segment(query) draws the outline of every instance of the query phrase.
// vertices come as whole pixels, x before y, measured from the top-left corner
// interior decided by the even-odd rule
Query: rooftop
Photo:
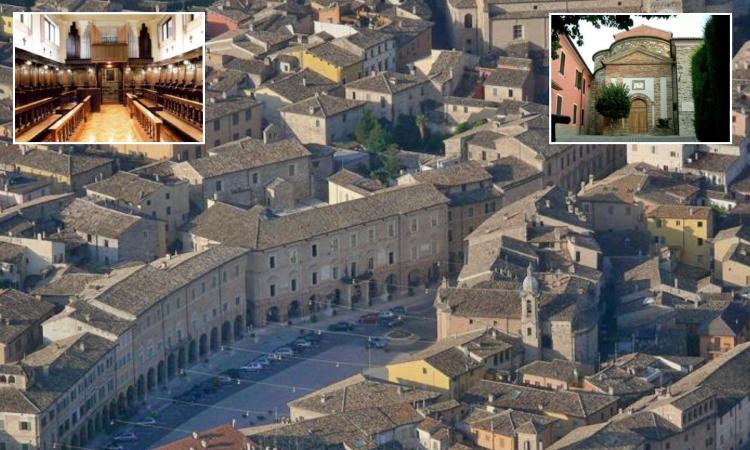
[[[286,106],[280,110],[284,113],[289,113],[305,115],[316,117],[326,118],[335,116],[365,105],[365,101],[339,97],[324,93],[317,94],[305,100]]]
[[[52,315],[55,306],[45,301],[39,300],[28,294],[12,289],[7,289],[0,292],[0,343],[7,344],[11,342],[33,325],[38,324],[43,320]]]

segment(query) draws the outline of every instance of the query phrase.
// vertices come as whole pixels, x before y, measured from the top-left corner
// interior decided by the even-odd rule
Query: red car
[[[362,315],[358,320],[359,323],[368,324],[378,324],[379,319],[379,315],[376,313],[367,313],[369,314]]]

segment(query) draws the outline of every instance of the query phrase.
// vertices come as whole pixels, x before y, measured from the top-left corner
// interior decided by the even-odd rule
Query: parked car
[[[391,307],[391,312],[396,315],[400,315],[401,316],[406,315],[407,312],[405,307],[400,305],[392,308]]]
[[[274,352],[274,354],[281,356],[282,358],[286,358],[294,356],[294,352],[292,348],[288,347],[278,347]]]
[[[396,316],[386,322],[385,324],[389,327],[394,327],[398,326],[403,325],[404,321],[403,317],[401,316]]]
[[[252,362],[248,364],[241,367],[240,366],[240,371],[243,372],[257,372],[263,370],[264,366],[261,364],[257,362]]]
[[[283,356],[276,353],[271,353],[265,356],[269,361],[281,361],[283,358]]]
[[[102,447],[102,450],[125,450],[123,446],[114,442],[112,442]]]
[[[142,426],[151,426],[156,425],[156,420],[153,418],[149,417],[137,422],[137,425]]]
[[[137,441],[137,436],[132,432],[126,432],[115,435],[113,438],[114,441],[119,442],[130,442]]]
[[[370,348],[377,348],[382,349],[387,348],[388,344],[386,339],[382,337],[369,337],[367,343],[367,347]]]
[[[305,348],[311,348],[312,346],[312,342],[304,338],[297,338],[293,343],[294,346],[300,348],[304,349]]]
[[[253,361],[253,362],[257,362],[264,366],[269,366],[271,362],[272,361],[270,357],[266,355],[262,355],[264,356],[260,356]]]
[[[322,339],[322,331],[320,330],[309,330],[309,332],[303,336],[303,337],[312,343],[315,344],[319,343]]]
[[[394,312],[390,311],[383,311],[379,313],[379,319],[390,319],[394,317],[396,317],[395,316]]]
[[[353,327],[349,322],[341,321],[343,322],[338,322],[331,325],[328,328],[329,331],[340,332],[345,332],[350,331],[354,328]]]
[[[366,324],[377,324],[379,319],[379,317],[377,313],[369,313],[361,316],[358,320],[359,323]]]
[[[233,378],[228,375],[222,375],[218,377],[217,376],[216,383],[219,384],[230,384],[234,383],[234,382]]]

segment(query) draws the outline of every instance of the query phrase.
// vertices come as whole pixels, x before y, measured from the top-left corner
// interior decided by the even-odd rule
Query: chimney
[[[194,431],[193,433],[192,431],[192,437],[197,440],[199,437],[198,433]]]
[[[207,448],[208,444],[206,440],[202,440],[201,439],[200,444],[202,448]]]
[[[225,100],[227,99],[227,95],[226,91],[223,91],[221,95],[223,97],[221,98]]]
[[[305,87],[307,86],[307,80],[306,75],[303,75],[302,78],[302,86]]]
[[[487,399],[488,403],[493,403],[495,398],[494,399],[494,394],[488,394]]]
[[[549,199],[546,199],[545,202],[545,207],[547,208],[551,208],[551,203]]]
[[[84,342],[80,342],[79,345],[79,349],[81,352],[85,352],[86,351]]]

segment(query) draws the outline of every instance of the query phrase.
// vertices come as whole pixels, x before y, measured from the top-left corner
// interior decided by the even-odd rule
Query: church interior
[[[203,45],[206,37],[203,13],[98,13],[14,13],[13,26],[15,53],[15,103],[14,120],[15,142],[129,143],[134,142],[203,142],[204,88]]]

